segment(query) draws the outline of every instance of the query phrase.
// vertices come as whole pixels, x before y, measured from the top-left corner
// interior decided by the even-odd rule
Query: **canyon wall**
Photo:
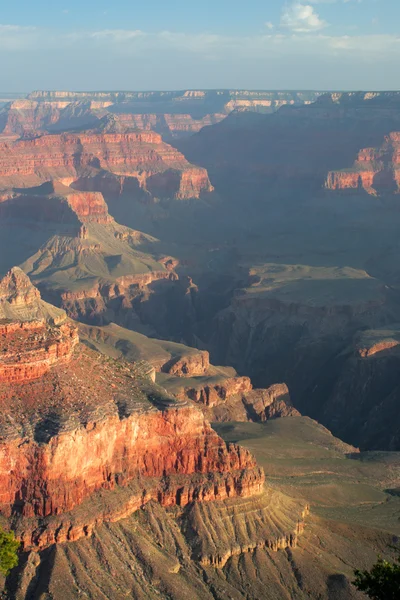
[[[105,113],[104,109],[112,103],[94,101],[82,102],[57,101],[53,102],[38,102],[26,99],[19,99],[8,104],[0,110],[0,129],[3,135],[14,135],[25,137],[46,131],[60,131],[64,129],[71,129],[83,126],[88,127],[97,123],[98,119]]]
[[[382,156],[371,158],[366,165],[367,157],[361,153],[355,169],[354,163],[361,149],[379,146],[385,136],[390,136],[400,128],[399,110],[400,98],[399,93],[326,94],[319,96],[313,104],[283,105],[275,114],[257,114],[250,112],[235,111],[220,123],[202,130],[196,135],[177,141],[176,145],[190,160],[207,168],[219,193],[233,197],[239,193],[264,197],[266,188],[269,196],[277,194],[291,197],[300,196],[307,190],[319,191],[326,187],[339,188],[338,177],[343,181],[342,185],[358,188],[360,177],[364,187],[370,188],[371,180],[379,169],[372,162],[382,160]],[[377,185],[393,187],[393,177],[384,170],[380,184],[378,172]],[[379,153],[384,155],[388,150]]]
[[[80,324],[79,329],[81,337],[88,346],[111,357],[125,359],[131,361],[142,361],[153,366],[155,381],[172,395],[182,401],[189,400],[196,403],[210,421],[249,421],[262,422],[272,418],[299,415],[291,402],[288,387],[284,384],[275,384],[266,389],[254,389],[249,377],[239,376],[232,367],[218,367],[211,365],[208,352],[172,342],[149,338],[141,334],[123,328],[113,323],[102,327],[91,326]]]
[[[190,198],[197,198],[203,193],[211,192],[212,188],[205,170],[189,164],[182,154],[163,142],[160,135],[152,132],[117,134],[98,134],[90,132],[83,134],[42,135],[34,139],[0,143],[0,186],[4,188],[17,187],[31,187],[49,180],[55,180],[69,186],[76,180],[90,179],[100,172],[107,172],[113,174],[117,189],[121,189],[126,178],[130,178],[135,181],[137,186],[149,194],[155,192],[158,196],[181,199]],[[104,191],[99,189],[93,191]]]
[[[33,92],[25,99],[18,99],[5,104],[0,110],[0,132],[5,136],[29,136],[39,131],[60,131],[93,126],[105,115],[118,114],[126,127],[133,129],[152,130],[162,134],[165,139],[170,139],[188,136],[205,127],[221,121],[226,115],[235,110],[245,110],[265,112],[272,112],[285,105],[309,103],[318,98],[319,92],[269,92],[212,90],[208,91],[150,92],[89,92],[39,91]]]
[[[42,300],[40,295],[20,269],[12,269],[0,283],[0,308],[2,312],[0,372],[0,512],[3,517],[17,519],[19,535],[26,547],[41,547],[55,542],[77,539],[105,520],[119,520],[152,499],[166,506],[176,505],[183,506],[194,501],[207,501],[256,495],[262,491],[265,476],[249,452],[233,444],[226,445],[211,427],[197,408],[185,402],[179,402],[154,385],[140,364],[122,366],[80,346],[76,326],[68,320],[62,310],[51,307]],[[92,519],[74,529],[67,514],[86,502],[100,490],[117,492],[124,487],[125,499],[114,507],[92,512]]]
[[[110,417],[102,421],[90,421],[86,427],[60,433],[51,437],[47,444],[16,438],[2,442],[0,511],[5,515],[18,514],[28,517],[45,517],[70,511],[99,489],[112,489],[117,485],[124,485],[130,480],[140,478],[145,485],[136,499],[138,507],[152,497],[166,505],[178,504],[182,506],[194,500],[224,499],[228,497],[252,495],[261,491],[263,478],[249,452],[234,446],[227,446],[205,421],[201,412],[191,407],[170,407],[163,410],[151,409],[127,416],[121,420],[118,416]],[[167,478],[174,475],[187,475],[187,484],[178,489],[166,487],[165,495],[146,497],[146,478]],[[204,481],[192,486],[189,477],[194,474],[204,475]],[[213,473],[223,476],[210,485],[210,478]]]

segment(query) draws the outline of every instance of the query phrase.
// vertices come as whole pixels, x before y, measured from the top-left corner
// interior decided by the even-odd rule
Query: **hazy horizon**
[[[394,0],[271,0],[267,7],[261,0],[250,1],[245,6],[237,2],[204,0],[201,6],[190,7],[182,0],[175,0],[167,5],[157,0],[150,6],[134,6],[125,0],[120,0],[110,6],[108,2],[89,0],[82,5],[76,0],[52,3],[47,0],[39,0],[35,5],[24,0],[17,5],[2,7],[0,14],[0,65],[2,69],[0,88],[20,93],[35,89],[112,90],[248,89],[261,90],[398,90],[398,62],[400,58],[400,39],[396,27],[400,11],[400,4]]]

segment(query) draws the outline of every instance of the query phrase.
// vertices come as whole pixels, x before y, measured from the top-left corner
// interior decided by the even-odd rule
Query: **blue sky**
[[[194,88],[313,89],[400,89],[398,66],[400,58],[400,0],[227,0],[151,0],[138,2],[134,0],[64,0],[20,0],[0,7],[0,91],[23,91],[33,89],[171,89]]]

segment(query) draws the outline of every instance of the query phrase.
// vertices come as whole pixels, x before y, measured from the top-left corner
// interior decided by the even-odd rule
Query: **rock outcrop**
[[[250,379],[238,376],[232,367],[217,367],[210,365],[209,352],[166,341],[151,339],[139,333],[128,330],[113,324],[101,327],[83,325],[79,326],[81,337],[88,346],[115,358],[122,358],[132,361],[144,361],[152,365],[155,370],[155,380],[172,395],[182,401],[189,400],[196,403],[210,421],[251,421],[262,422],[273,418],[300,415],[290,402],[289,390],[285,384],[275,384],[266,389],[254,389]]]
[[[104,179],[95,176],[105,172],[109,174],[113,187],[121,193],[128,186],[131,193],[136,189],[138,195],[162,198],[174,198],[178,199],[197,198],[203,193],[211,192],[212,188],[205,170],[189,164],[182,154],[163,142],[160,135],[152,132],[106,134],[87,133],[78,134],[43,135],[29,140],[21,140],[0,143],[0,187],[7,188],[20,187],[24,188],[39,185],[49,180],[54,180],[85,191],[103,191],[99,185]]]
[[[16,135],[22,137],[27,137],[38,134],[38,132],[67,130],[82,126],[88,127],[97,123],[107,108],[111,103],[94,101],[82,102],[57,101],[51,102],[39,102],[27,99],[17,99],[0,109],[0,131],[5,135]]]
[[[343,171],[332,171],[328,175],[325,187],[330,190],[354,190],[358,191],[363,190],[370,194],[383,194],[398,193],[400,186],[400,133],[393,132],[384,138],[382,145],[376,148],[365,148],[360,151],[354,165],[350,168]]]
[[[187,355],[181,356],[176,356],[162,366],[162,372],[181,377],[189,376],[189,377],[205,375],[210,367],[209,354],[207,351],[200,351],[196,352],[191,352]]]
[[[172,399],[150,381],[140,365],[118,364],[78,345],[77,327],[67,320],[65,313],[46,304],[20,269],[13,269],[0,283],[2,354],[0,364],[0,512],[4,517],[14,519],[14,525],[25,547],[40,547],[85,536],[105,520],[114,521],[127,516],[152,499],[166,506],[184,506],[190,502],[252,496],[262,491],[264,474],[248,451],[232,444],[227,445],[211,428],[201,412],[192,405]],[[87,502],[92,505],[91,517],[83,522],[68,514]],[[93,499],[102,489],[110,503],[104,506]]]
[[[39,293],[32,285],[24,273],[19,268],[14,268],[0,281],[0,381],[2,385],[22,383],[42,377],[52,366],[61,362],[68,362],[78,342],[77,328],[69,323],[64,312],[42,301]]]

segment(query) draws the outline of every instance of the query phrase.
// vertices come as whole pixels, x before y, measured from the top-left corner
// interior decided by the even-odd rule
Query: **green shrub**
[[[13,567],[17,566],[18,562],[18,556],[17,551],[20,544],[15,538],[14,531],[6,532],[0,526],[0,571],[3,575],[7,575]]]
[[[352,582],[358,590],[364,592],[367,596],[373,600],[399,600],[400,596],[400,554],[394,563],[380,558],[373,566],[370,571],[364,570],[365,571],[355,570],[356,579]]]

